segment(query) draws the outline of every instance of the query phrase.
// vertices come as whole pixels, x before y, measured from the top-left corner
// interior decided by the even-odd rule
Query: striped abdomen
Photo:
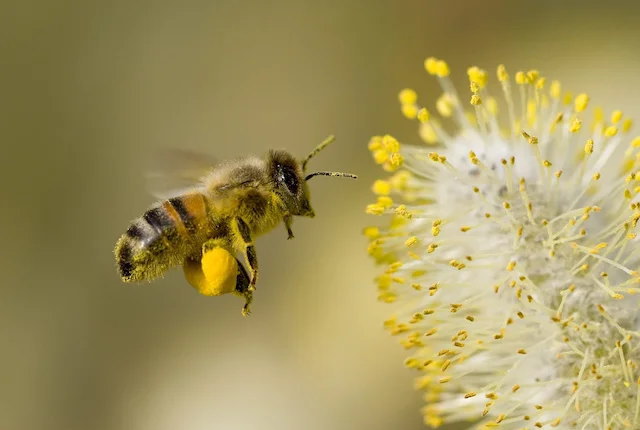
[[[207,213],[205,197],[201,194],[188,194],[164,201],[148,210],[143,216],[135,220],[117,242],[115,250],[116,259],[121,277],[126,282],[132,281],[151,280],[160,276],[168,269],[182,263],[186,256],[198,250],[203,240],[210,232],[210,223]]]

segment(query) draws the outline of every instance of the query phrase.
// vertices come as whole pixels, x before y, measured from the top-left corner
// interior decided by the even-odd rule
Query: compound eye
[[[294,171],[290,168],[286,166],[282,168],[282,179],[285,185],[291,194],[297,194],[299,187],[299,182],[297,176]]]

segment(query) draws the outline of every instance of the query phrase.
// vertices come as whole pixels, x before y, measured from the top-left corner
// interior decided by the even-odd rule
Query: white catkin
[[[468,69],[471,103],[461,101],[448,77],[450,68],[441,60],[430,58],[425,63],[426,71],[438,78],[445,93],[436,101],[437,118],[419,104],[416,92],[405,88],[399,95],[403,115],[418,120],[424,145],[402,144],[390,135],[372,137],[369,147],[376,162],[391,174],[373,185],[378,200],[367,207],[367,212],[391,220],[385,227],[367,227],[364,233],[370,238],[369,253],[384,269],[376,278],[380,299],[393,305],[394,314],[384,325],[410,353],[404,365],[420,373],[415,386],[425,393],[424,421],[430,427],[464,420],[472,428],[640,429],[639,310],[640,275],[636,272],[640,255],[636,233],[640,210],[639,138],[628,136],[632,123],[617,110],[607,117],[598,109],[591,109],[587,95],[563,96],[558,82],[549,83],[535,70],[517,73],[513,82],[502,65],[498,69],[498,99],[489,95],[487,72],[476,67]]]

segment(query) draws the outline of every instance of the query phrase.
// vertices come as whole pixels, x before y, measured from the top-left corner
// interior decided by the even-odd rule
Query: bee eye
[[[282,168],[281,175],[281,179],[291,194],[297,194],[299,187],[299,182],[297,177],[294,171],[290,168],[286,166]]]

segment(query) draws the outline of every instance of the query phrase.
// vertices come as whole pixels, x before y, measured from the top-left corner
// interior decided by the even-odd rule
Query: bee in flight
[[[258,264],[254,243],[256,237],[271,230],[283,220],[289,239],[294,237],[291,228],[294,216],[314,217],[314,212],[310,203],[307,182],[315,176],[331,176],[357,178],[354,174],[322,171],[306,174],[307,162],[335,139],[331,136],[313,150],[304,160],[298,161],[287,151],[271,150],[264,159],[252,157],[217,165],[194,186],[174,197],[158,202],[132,223],[116,243],[115,255],[120,275],[124,282],[150,281],[162,276],[170,268],[182,265],[186,280],[203,295],[213,296],[231,293],[244,297],[243,315],[248,315],[253,293],[256,287]]]

